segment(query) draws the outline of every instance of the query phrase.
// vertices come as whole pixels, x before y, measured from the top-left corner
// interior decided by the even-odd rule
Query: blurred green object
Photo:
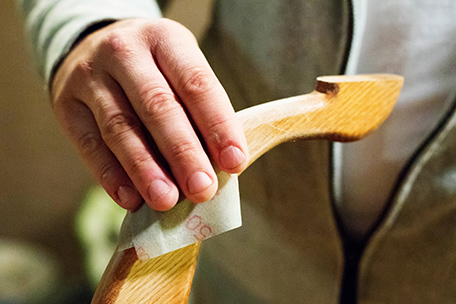
[[[33,244],[7,239],[0,239],[0,304],[28,304],[49,303],[49,299],[53,298],[60,287],[61,272],[59,266],[52,257],[46,252]]]
[[[119,232],[123,219],[126,215],[126,211],[117,205],[106,193],[101,186],[96,186],[89,189],[84,199],[81,209],[76,218],[75,227],[77,235],[84,250],[85,257],[85,264],[89,281],[91,285],[96,287],[117,245]]]

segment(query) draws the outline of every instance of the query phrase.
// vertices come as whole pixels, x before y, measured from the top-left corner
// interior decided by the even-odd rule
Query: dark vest
[[[195,302],[202,303],[382,303],[456,303],[456,143],[455,120],[449,115],[413,158],[401,177],[390,203],[375,231],[361,242],[354,242],[347,238],[338,221],[331,194],[331,143],[324,141],[295,142],[279,146],[261,158],[240,177],[241,197],[243,201],[243,227],[205,242],[193,291]],[[214,22],[202,46],[209,61],[228,93],[237,110],[271,100],[310,92],[314,87],[316,76],[332,74],[340,74],[343,70],[350,44],[352,23],[350,2],[313,0],[263,1],[222,0],[215,3]],[[275,240],[282,240],[277,246],[286,244],[285,248],[274,248]]]

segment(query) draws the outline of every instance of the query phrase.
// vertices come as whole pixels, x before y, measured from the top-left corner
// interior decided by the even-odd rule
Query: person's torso
[[[338,303],[344,279],[344,247],[346,260],[350,260],[340,219],[339,211],[332,198],[332,183],[331,144],[322,140],[284,144],[276,148],[261,158],[241,176],[241,190],[244,227],[205,242],[198,272],[207,278],[196,281],[193,296],[197,298],[213,299],[220,303],[288,303],[293,302]],[[230,1],[218,1],[216,7],[215,22],[203,47],[210,62],[227,91],[237,110],[274,99],[310,92],[318,75],[339,74],[343,71],[347,47],[350,43],[350,6],[348,2],[330,1]],[[451,239],[456,236],[456,231],[448,230],[444,238],[434,239],[427,237],[439,233],[440,229],[450,229],[454,207],[451,181],[454,159],[451,150],[455,133],[450,123],[448,131],[424,149],[402,181],[389,213],[385,214],[383,220],[376,233],[369,239],[365,253],[361,259],[359,300],[366,303],[391,302],[413,296],[416,301],[424,303],[430,299],[422,295],[426,292],[418,278],[428,275],[432,283],[456,279],[456,275],[447,274],[443,279],[431,274],[428,267],[422,268],[422,263],[431,262],[433,267],[451,266]],[[438,183],[425,183],[427,177],[437,181],[445,168],[450,189],[439,194],[433,192],[440,187]],[[456,295],[447,288],[448,284],[442,284],[434,299],[455,299]],[[437,263],[432,257],[439,250],[445,253],[445,259]],[[439,208],[450,211],[444,219]],[[415,200],[422,202],[418,207],[414,205]],[[429,220],[438,221],[432,226]]]

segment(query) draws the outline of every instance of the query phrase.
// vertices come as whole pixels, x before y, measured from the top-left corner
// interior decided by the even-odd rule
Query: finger
[[[116,60],[106,67],[124,90],[135,111],[151,134],[160,151],[168,163],[175,179],[187,198],[196,203],[207,201],[214,195],[217,189],[217,181],[216,176],[208,157],[202,146],[184,109],[151,57],[149,50],[132,50],[129,45],[123,42],[121,37],[115,37],[116,41],[110,45],[115,46],[111,51],[117,58],[121,57],[125,60]]]
[[[244,134],[241,125],[237,120],[229,99],[225,91],[213,72],[199,48],[194,38],[184,30],[177,30],[161,42],[156,44],[154,55],[158,65],[185,106],[201,133],[212,157],[221,169],[229,173],[240,173],[248,165],[248,150]]]
[[[103,138],[109,148],[114,154],[131,179],[138,190],[147,203],[155,210],[164,211],[170,209],[177,203],[179,192],[170,174],[166,172],[165,167],[156,151],[153,151],[153,143],[148,142],[145,133],[145,129],[137,116],[119,85],[109,76],[109,75],[103,74],[97,83],[97,89],[92,91],[90,96],[86,96],[89,106],[93,112]]]
[[[108,147],[107,147],[102,138],[94,118],[90,110],[85,104],[73,99],[74,100],[66,100],[61,103],[56,103],[56,112],[58,119],[69,136],[76,146],[82,157],[96,177],[99,182],[113,200],[125,209],[132,210],[138,207],[143,200],[130,179]],[[60,106],[63,102],[64,107]]]

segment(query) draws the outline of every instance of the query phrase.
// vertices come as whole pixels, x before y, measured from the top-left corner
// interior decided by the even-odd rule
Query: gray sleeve
[[[39,72],[47,86],[51,74],[54,67],[67,53],[80,34],[90,26],[99,22],[107,20],[114,20],[139,17],[142,18],[157,19],[161,17],[161,13],[157,3],[153,0],[17,0],[26,21],[26,33],[31,43],[32,50]]]

